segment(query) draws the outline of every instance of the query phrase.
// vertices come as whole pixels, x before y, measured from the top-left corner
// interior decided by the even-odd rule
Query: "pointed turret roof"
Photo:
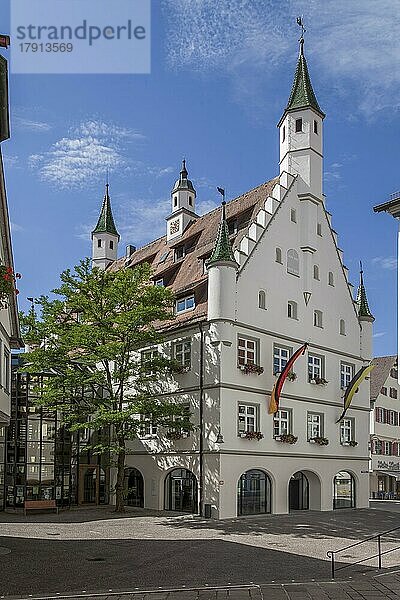
[[[236,260],[235,259],[229,237],[229,231],[226,219],[226,214],[225,210],[226,202],[222,201],[222,208],[221,219],[215,244],[212,254],[208,262],[208,267],[218,262],[230,262],[237,266]]]
[[[173,193],[179,190],[189,190],[196,194],[192,181],[188,177],[188,172],[186,166],[186,161],[187,160],[183,159],[182,164],[182,168],[180,172],[180,177],[175,183],[172,193]]]
[[[361,262],[360,264],[360,281],[357,293],[356,302],[357,307],[358,317],[364,320],[375,320],[371,312],[369,307],[365,288],[363,278],[363,272]]]
[[[310,107],[317,111],[324,119],[325,115],[320,108],[313,89],[304,52],[304,39],[301,37],[298,61],[290,96],[286,107],[285,112],[291,110]]]
[[[109,193],[109,185],[107,181],[106,188],[102,206],[100,215],[97,224],[95,228],[92,232],[92,235],[96,233],[108,233],[117,236],[119,240],[120,236],[117,231],[114,220],[111,207],[111,203]]]

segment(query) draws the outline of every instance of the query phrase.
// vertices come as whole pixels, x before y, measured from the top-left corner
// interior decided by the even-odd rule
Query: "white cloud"
[[[9,169],[18,167],[19,165],[19,157],[16,155],[11,155],[5,154],[3,157],[4,166]]]
[[[10,222],[10,225],[12,233],[14,233],[21,232],[25,230],[22,226],[16,223],[12,222]]]
[[[373,334],[373,338],[378,338],[382,337],[386,335],[386,332],[378,332]]]
[[[384,257],[378,256],[380,257],[374,257],[372,260],[372,264],[383,269],[389,270],[393,270],[397,269],[397,258],[393,257]]]
[[[138,175],[160,177],[171,172],[172,168],[147,165],[140,161],[133,160],[131,156],[132,150],[129,143],[142,141],[146,139],[144,135],[137,131],[99,120],[92,119],[82,122],[76,127],[71,129],[68,134],[57,141],[46,152],[30,155],[29,164],[32,169],[37,171],[40,179],[63,188],[78,188],[104,179],[108,169],[111,173],[118,171],[119,176],[129,172]]]
[[[17,116],[13,117],[13,123],[16,128],[23,131],[36,132],[41,133],[50,131],[53,127],[49,124],[41,121],[33,120]]]
[[[307,54],[312,59],[313,73],[326,80],[327,95],[347,99],[349,106],[344,115],[354,119],[357,111],[368,118],[384,108],[396,109],[400,107],[398,92],[400,81],[400,38],[394,25],[398,20],[398,3],[391,0],[368,2],[364,0],[290,0],[280,3],[270,0],[163,0],[164,11],[169,24],[169,34],[167,44],[167,61],[174,69],[187,68],[203,72],[213,71],[232,78],[236,92],[242,99],[254,96],[259,92],[261,81],[270,83],[277,66],[289,60],[293,62],[298,31],[295,24],[295,15],[304,14],[307,31]],[[266,107],[268,90],[263,87],[263,103]]]

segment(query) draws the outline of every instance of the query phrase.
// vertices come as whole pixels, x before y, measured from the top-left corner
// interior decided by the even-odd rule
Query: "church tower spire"
[[[362,320],[367,321],[373,322],[375,320],[371,312],[369,307],[365,288],[364,284],[363,275],[362,263],[360,261],[360,279],[359,286],[357,292],[356,303],[358,316],[360,321]]]
[[[280,174],[286,172],[299,177],[300,193],[307,193],[322,201],[323,147],[323,121],[325,116],[320,107],[313,89],[304,50],[304,27],[301,19],[297,19],[298,24],[302,27],[302,34],[299,43],[299,54],[292,87],[287,105],[278,124],[280,132]]]
[[[117,259],[118,247],[120,236],[116,228],[111,207],[111,202],[109,194],[109,184],[107,180],[103,201],[99,218],[96,226],[92,232],[92,261],[94,266],[104,269],[111,263]]]
[[[188,172],[185,159],[183,159],[179,178],[176,182],[171,192],[172,210],[171,214],[167,218],[167,241],[175,239],[181,236],[186,229],[190,222],[198,218],[195,212],[195,207],[196,191],[191,180],[188,177]]]

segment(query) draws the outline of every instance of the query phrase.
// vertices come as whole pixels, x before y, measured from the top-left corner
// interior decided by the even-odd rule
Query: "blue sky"
[[[373,214],[372,206],[388,199],[389,194],[399,189],[398,164],[400,41],[392,24],[398,21],[400,6],[392,1],[338,0],[278,1],[246,0],[152,0],[152,73],[148,75],[12,75],[10,80],[12,112],[12,138],[3,144],[16,268],[24,275],[20,283],[21,308],[27,309],[26,296],[39,296],[57,285],[59,272],[90,254],[90,231],[96,222],[103,193],[106,168],[110,168],[110,187],[115,219],[122,237],[120,253],[128,242],[138,246],[164,233],[170,202],[170,190],[179,171],[182,156],[187,158],[189,171],[198,192],[198,212],[206,212],[220,202],[214,187],[221,184],[232,198],[278,174],[278,138],[276,126],[288,98],[296,62],[299,32],[294,17],[303,13],[307,28],[305,48],[314,87],[320,105],[325,112],[325,194],[352,282],[357,285],[359,259],[363,260],[369,302],[376,318],[374,345],[375,355],[396,353],[396,224],[389,216]],[[7,0],[1,0],[0,33],[9,31]]]

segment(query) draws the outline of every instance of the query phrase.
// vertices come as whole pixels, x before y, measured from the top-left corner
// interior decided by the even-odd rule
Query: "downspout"
[[[204,393],[204,334],[202,323],[199,323],[200,339],[200,349],[199,372],[199,446],[199,503],[198,512],[201,517],[203,513],[204,493],[203,481],[204,477],[204,430],[203,415]]]

